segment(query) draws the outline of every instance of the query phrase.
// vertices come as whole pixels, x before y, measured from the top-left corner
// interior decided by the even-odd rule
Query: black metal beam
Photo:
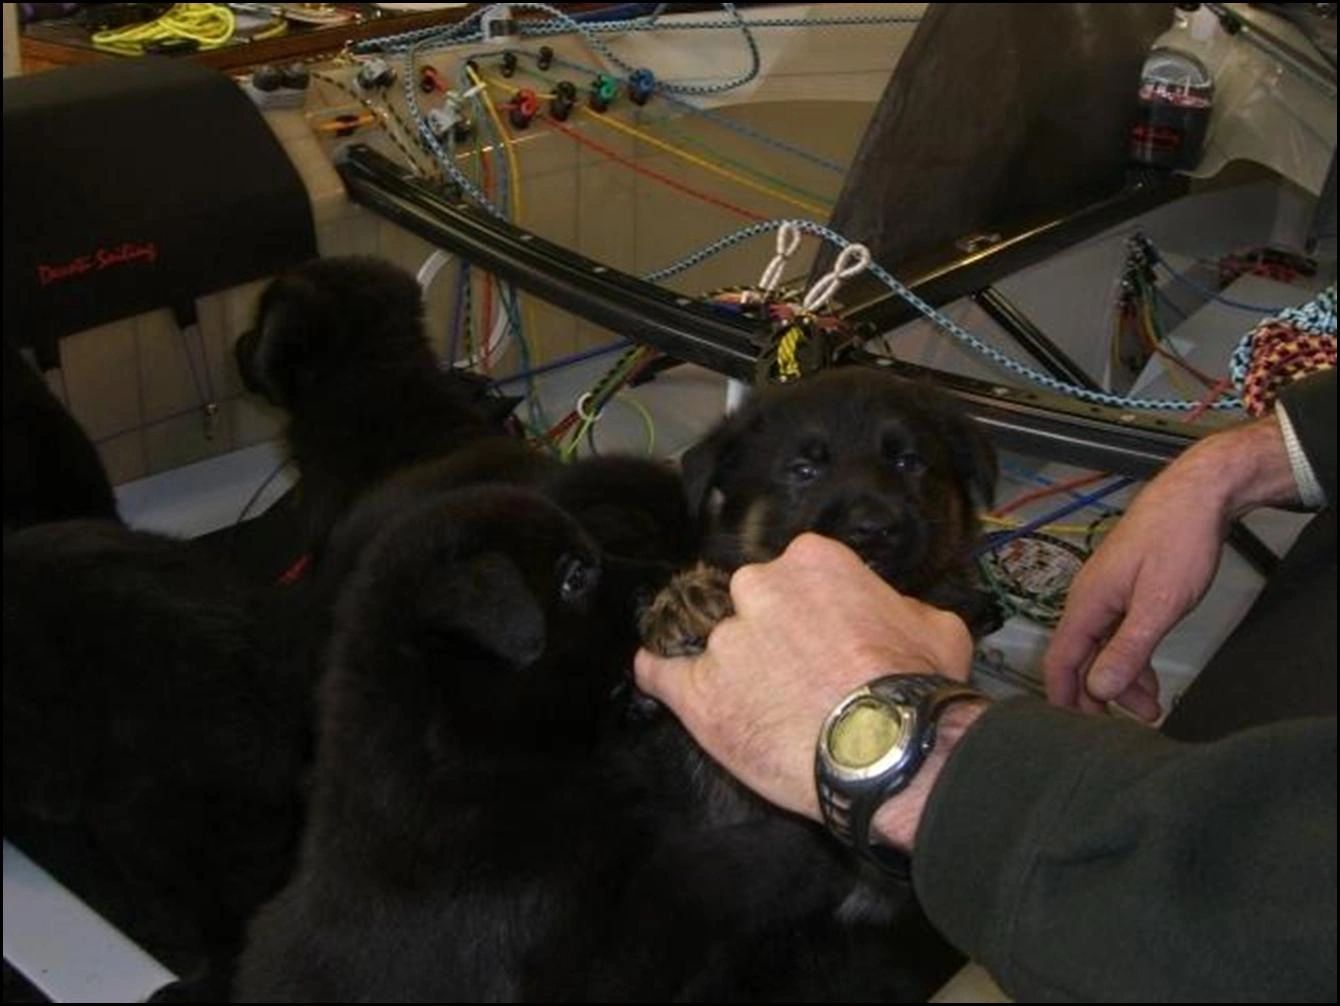
[[[892,359],[859,354],[851,362],[884,368],[914,380],[931,381],[954,398],[992,437],[1003,449],[1049,458],[1068,464],[1142,478],[1149,477],[1205,434],[1204,430],[1179,421],[1115,410],[1032,389],[983,381]]]
[[[758,354],[755,331],[693,299],[617,271],[442,194],[368,146],[353,146],[337,167],[352,198],[433,244],[453,252],[550,303],[623,336],[648,345],[676,357],[740,379],[752,381]]]
[[[443,247],[563,309],[675,357],[753,383],[763,334],[694,300],[617,271],[447,197],[368,147],[354,147],[339,168],[352,198],[438,246]],[[851,363],[887,367],[906,376],[931,380],[953,397],[994,436],[1002,447],[1078,465],[1140,477],[1151,475],[1205,432],[1174,420],[1121,412],[1030,389],[995,384],[901,362],[886,361],[857,350],[847,357]]]
[[[996,288],[988,287],[972,295],[974,300],[990,318],[1034,358],[1037,363],[1053,377],[1095,391],[1102,390],[1096,381],[1052,340],[1035,325],[1018,307]]]
[[[1002,232],[983,246],[951,246],[923,260],[892,266],[892,270],[915,294],[937,307],[982,291],[1003,278],[1187,193],[1190,182],[1183,176],[1141,170],[1121,192],[1070,212],[1054,214]],[[920,316],[916,310],[873,278],[852,281],[843,294],[850,307],[843,315],[854,323],[871,325],[881,331],[896,327]]]

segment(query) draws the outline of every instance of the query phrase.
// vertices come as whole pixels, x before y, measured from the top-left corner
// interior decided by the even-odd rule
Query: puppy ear
[[[314,293],[306,284],[290,278],[277,280],[262,294],[256,327],[239,339],[235,349],[242,378],[248,389],[260,394],[273,404],[285,408],[291,408],[298,392],[311,350],[318,309]]]
[[[957,476],[968,488],[973,503],[982,510],[993,506],[998,473],[998,465],[994,445],[975,421],[961,414],[954,414],[948,417],[947,441],[951,446],[952,461]]]
[[[540,658],[546,646],[546,627],[542,604],[531,592],[522,574],[511,559],[499,553],[486,553],[466,558],[444,561],[420,587],[416,600],[416,613],[426,629],[436,635],[457,635],[518,667],[525,667]]]
[[[690,513],[695,518],[702,519],[712,490],[719,487],[725,475],[736,463],[741,442],[746,431],[757,425],[758,419],[752,401],[721,422],[701,441],[685,451],[681,458],[681,477]]]

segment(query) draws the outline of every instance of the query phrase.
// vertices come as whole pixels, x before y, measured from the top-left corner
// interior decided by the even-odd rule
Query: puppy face
[[[364,737],[381,730],[401,737],[451,739],[416,748],[441,752],[467,738],[482,751],[507,743],[514,749],[590,742],[597,723],[618,712],[617,686],[623,682],[637,642],[633,611],[643,575],[661,575],[661,566],[606,559],[575,519],[541,496],[519,489],[492,485],[437,493],[394,516],[363,548],[339,598],[328,688],[339,708],[332,726]]]
[[[570,516],[537,495],[517,489],[492,487],[465,489],[432,496],[411,507],[368,544],[353,586],[342,601],[355,617],[377,619],[377,636],[435,651],[439,647],[481,654],[520,671],[573,645],[570,629],[589,613],[602,579],[602,560],[594,543]]]
[[[775,557],[800,533],[812,530],[845,542],[884,578],[904,591],[916,591],[963,566],[976,532],[975,508],[989,501],[996,474],[994,455],[983,435],[935,390],[872,369],[852,368],[825,372],[805,381],[761,392],[684,457],[684,478],[690,501],[708,525],[705,558],[727,568]]]
[[[261,295],[255,327],[239,339],[234,350],[245,387],[290,411],[301,404],[305,393],[337,373],[356,373],[361,369],[407,362],[431,368],[435,364],[423,327],[423,308],[420,288],[412,276],[387,262],[365,257],[318,259],[274,281]]]

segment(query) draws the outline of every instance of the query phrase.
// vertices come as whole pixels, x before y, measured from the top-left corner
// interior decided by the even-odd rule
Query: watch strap
[[[870,826],[875,815],[882,805],[907,787],[935,745],[938,720],[946,708],[955,702],[986,698],[981,692],[948,677],[930,674],[896,674],[878,678],[845,697],[825,724],[825,734],[840,712],[855,701],[872,695],[910,712],[912,736],[903,757],[882,774],[866,780],[839,779],[831,770],[823,754],[827,736],[821,737],[816,759],[816,789],[825,826],[839,841],[890,874],[906,881],[910,876],[910,861],[906,855],[891,847],[870,842]]]

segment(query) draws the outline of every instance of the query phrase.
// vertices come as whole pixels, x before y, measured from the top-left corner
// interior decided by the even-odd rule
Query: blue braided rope
[[[969,349],[1004,369],[1052,391],[1085,401],[1120,409],[1166,411],[1190,411],[1202,407],[1202,403],[1183,399],[1154,399],[1132,398],[1094,390],[1055,379],[1013,358],[975,336],[921,298],[876,263],[872,262],[868,270],[897,295],[914,307],[929,320]],[[822,225],[803,219],[763,221],[738,230],[668,266],[645,275],[644,280],[659,282],[688,270],[719,253],[744,241],[773,231],[788,222],[799,230],[827,241],[840,249],[853,243],[841,235]],[[1241,408],[1240,398],[1222,397],[1207,406],[1215,410],[1232,410]]]
[[[593,33],[615,33],[635,31],[662,31],[739,29],[742,23],[750,29],[834,27],[852,27],[918,23],[922,16],[884,15],[847,15],[834,17],[733,19],[727,18],[703,19],[691,21],[661,22],[651,19],[639,20],[582,22],[583,29]],[[485,10],[478,10],[461,22],[446,28],[434,27],[363,40],[353,45],[350,50],[357,54],[394,51],[423,37],[441,36],[444,41],[464,42],[482,40],[482,33],[465,30],[480,19]],[[518,27],[521,34],[527,36],[546,37],[574,33],[574,28],[564,19],[521,22]]]
[[[456,165],[454,155],[454,140],[450,131],[447,133],[450,150],[444,148],[425,121],[418,102],[418,84],[415,69],[415,55],[418,49],[427,44],[427,38],[423,38],[407,47],[404,52],[402,78],[407,110],[422,142],[435,159],[445,175],[458,185],[470,198],[494,216],[505,218],[503,212],[490,201],[485,195]],[[507,192],[505,186],[500,191]]]
[[[353,47],[353,52],[381,51],[392,50],[402,45],[416,46],[438,35],[444,41],[469,41],[483,38],[479,31],[465,31],[465,26],[474,24],[489,12],[500,6],[517,9],[542,11],[552,16],[551,22],[540,22],[553,27],[541,32],[519,28],[523,34],[578,34],[598,56],[629,74],[638,69],[622,59],[602,41],[592,26],[602,22],[583,22],[576,20],[558,8],[545,3],[523,2],[507,4],[496,4],[482,10],[450,28],[406,33],[380,40],[369,40]],[[713,84],[692,84],[660,80],[658,87],[666,93],[710,95],[729,91],[755,79],[761,70],[761,54],[749,25],[740,15],[734,4],[724,3],[723,7],[729,18],[729,23],[742,32],[749,51],[749,68],[737,77]],[[638,22],[608,22],[625,31],[637,26]],[[666,30],[673,25],[648,25],[646,30]]]

